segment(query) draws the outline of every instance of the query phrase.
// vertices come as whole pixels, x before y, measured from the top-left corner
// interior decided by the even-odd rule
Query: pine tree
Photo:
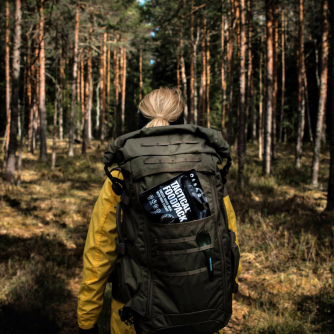
[[[4,176],[4,181],[14,183],[14,177],[16,156],[17,144],[18,111],[19,109],[19,95],[20,81],[19,83],[20,75],[20,59],[21,37],[21,19],[22,15],[21,8],[21,0],[15,0],[15,26],[14,37],[13,60],[12,67],[13,71],[12,78],[12,87],[11,110],[10,135],[9,141],[7,158],[5,171]]]

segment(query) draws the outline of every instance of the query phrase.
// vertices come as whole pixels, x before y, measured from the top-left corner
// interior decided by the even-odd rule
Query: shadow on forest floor
[[[238,220],[238,231],[243,269],[239,279],[241,291],[234,297],[232,318],[224,333],[333,333],[334,302],[333,298],[334,244],[333,215],[323,212],[326,204],[326,181],[328,177],[329,152],[325,150],[321,156],[322,163],[319,176],[320,188],[315,190],[309,186],[311,163],[311,152],[306,147],[300,171],[294,168],[294,147],[287,145],[279,146],[278,157],[272,164],[272,176],[262,176],[262,162],[258,158],[256,145],[248,145],[245,172],[245,188],[241,191],[236,187],[237,171],[237,162],[232,168],[228,177],[228,187]],[[24,151],[22,169],[22,184],[18,187],[0,185],[0,313],[1,333],[55,333],[64,334],[77,333],[76,312],[77,295],[81,278],[83,249],[91,213],[105,177],[102,162],[103,149],[97,150],[97,142],[92,145],[86,157],[80,156],[80,146],[75,145],[75,157],[67,158],[66,145],[63,141],[58,147],[56,169],[50,172],[50,163],[38,163],[38,157]],[[108,334],[111,295],[109,286],[106,291],[106,301],[99,321],[101,334]]]

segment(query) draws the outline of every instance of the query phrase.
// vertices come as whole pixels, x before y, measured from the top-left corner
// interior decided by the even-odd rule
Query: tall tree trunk
[[[143,47],[141,44],[140,49],[139,66],[139,103],[142,99],[142,88],[143,84],[142,79],[142,67]],[[177,88],[178,90],[180,86],[180,82],[179,65],[179,54],[177,57]]]
[[[238,140],[238,147],[237,145],[238,153],[238,183],[241,188],[245,187],[244,186],[244,171],[245,149],[245,108],[246,86],[246,69],[245,65],[246,53],[246,20],[245,16],[246,8],[245,0],[240,0],[240,9],[241,19],[240,36],[241,40],[240,55],[240,76],[239,80],[240,102],[240,112],[238,122],[239,127]]]
[[[39,83],[38,85],[39,79],[39,70],[37,67],[36,62],[32,67],[32,75],[33,79],[32,84],[32,93],[33,91],[32,100],[31,112],[32,130],[31,147],[30,151],[33,155],[36,147],[36,138],[38,126],[38,101],[37,96],[38,98]],[[35,47],[35,58],[37,61],[38,55],[38,49],[39,48]]]
[[[85,93],[85,89],[84,72],[84,62],[83,58],[84,58],[83,50],[82,50],[80,62],[80,97],[82,117],[82,128],[83,128],[85,109],[85,96],[84,98]]]
[[[210,31],[208,27],[206,30],[206,36],[207,34],[206,41],[206,104],[207,126],[209,129],[211,125],[210,124],[210,74],[211,70],[210,61]]]
[[[225,40],[225,36],[227,32],[228,23],[227,22],[227,17],[225,11],[225,0],[222,0],[222,15],[221,36],[221,57],[222,61],[221,66],[221,71],[222,93],[222,113],[221,126],[221,130],[224,137],[225,135],[225,128],[226,108],[226,76],[225,78],[226,72],[226,57]]]
[[[247,99],[246,120],[245,133],[246,133],[245,137],[245,141],[247,141],[247,130],[248,128],[247,121],[249,118],[249,108],[250,110],[250,128],[251,140],[253,141],[256,134],[255,118],[254,111],[254,102],[253,79],[253,66],[252,43],[252,23],[253,17],[251,0],[248,0],[248,78]]]
[[[330,161],[329,172],[328,191],[327,204],[326,211],[334,211],[334,95],[331,93],[331,107],[330,114],[328,118],[329,119],[330,133]],[[331,8],[331,23],[332,27],[331,46],[331,84],[332,90],[334,87],[334,5],[332,1]]]
[[[23,140],[23,138],[25,130],[25,118],[26,98],[26,92],[27,84],[26,86],[27,78],[27,62],[26,65],[24,69],[23,88],[23,98],[21,106],[19,103],[19,121],[21,125],[21,127],[19,133],[20,140],[19,149],[17,168],[17,185],[20,186],[21,184],[21,180],[22,160]],[[28,43],[28,41],[26,41],[26,46]]]
[[[59,100],[60,98],[59,104],[60,102],[59,111],[59,140],[63,140],[63,81],[65,78],[64,65],[64,61],[62,51],[62,46],[60,49],[60,90],[59,95],[60,93]]]
[[[13,60],[12,69],[13,67],[12,78],[12,88],[11,111],[10,135],[6,165],[4,176],[4,181],[14,183],[15,161],[16,159],[17,141],[18,109],[19,107],[19,88],[20,66],[20,59],[21,37],[21,0],[15,0],[15,24],[14,39]]]
[[[196,38],[194,42],[194,59],[193,57],[194,65],[194,122],[197,126],[198,122],[198,115],[199,117],[198,108],[198,101],[197,82],[197,50],[200,37],[200,28],[201,27],[197,26]]]
[[[93,89],[92,68],[92,63],[91,44],[92,40],[93,24],[92,13],[91,15],[90,21],[89,36],[89,44],[87,62],[87,84],[89,85],[88,90],[88,100],[86,109],[87,121],[87,142],[91,141],[92,133],[92,126],[91,113],[93,101]]]
[[[320,152],[321,146],[321,140],[323,128],[325,108],[326,107],[327,91],[328,69],[328,38],[329,34],[328,5],[328,0],[322,0],[322,43],[321,66],[320,90],[320,94],[318,108],[317,124],[316,128],[314,149],[312,167],[312,184],[314,187],[318,186],[319,159]]]
[[[9,2],[10,1],[6,0],[6,42],[5,50],[6,48],[5,63],[5,67],[6,89],[6,112],[7,120],[5,136],[4,141],[4,147],[5,151],[4,158],[4,163],[7,161],[8,149],[10,134],[11,113],[10,108],[10,73],[10,38],[9,17],[10,13],[9,8]]]
[[[39,104],[40,126],[40,160],[46,163],[47,159],[47,154],[46,131],[46,116],[45,93],[45,60],[44,37],[44,0],[40,0],[40,13],[39,36],[39,40],[40,50],[39,54],[40,68],[40,78],[39,85],[40,83],[39,100]]]
[[[105,32],[103,37],[102,36],[100,51],[100,70],[99,68],[100,74],[100,105],[101,103],[100,112],[100,137],[101,145],[105,144],[104,143],[104,135],[105,131],[104,127],[105,119],[105,64],[105,46],[104,48],[105,42],[105,37],[106,33]]]
[[[73,146],[74,134],[74,119],[75,107],[76,87],[76,83],[78,71],[78,55],[79,33],[79,4],[78,2],[76,6],[75,25],[74,47],[73,58],[73,70],[72,85],[71,108],[70,116],[69,133],[69,151],[68,156],[74,156]]]
[[[227,139],[230,145],[232,141],[233,131],[233,81],[234,59],[234,35],[235,13],[235,1],[237,0],[231,0],[230,6],[230,10],[231,12],[229,16],[230,16],[229,39],[228,53],[229,73],[229,92],[228,115],[228,130]]]
[[[51,166],[51,170],[54,170],[56,161],[56,157],[57,139],[57,119],[58,99],[58,88],[57,84],[58,66],[58,60],[56,55],[56,64],[55,85],[55,93],[54,108],[53,127],[53,140],[52,153]],[[57,52],[58,46],[58,39],[57,41],[58,35],[56,30],[56,43],[55,52]]]
[[[114,69],[114,91],[115,95],[114,100],[114,124],[113,135],[113,139],[117,138],[118,117],[119,101],[119,60],[118,49],[116,46],[117,40],[117,36],[115,36],[114,41],[115,46],[114,51],[113,57]]]
[[[283,129],[284,113],[285,93],[285,12],[284,3],[281,5],[283,6],[282,11],[282,45],[281,49],[282,55],[281,53],[282,59],[282,87],[281,106],[280,122],[279,137],[279,142],[282,143],[283,135]]]
[[[190,19],[190,71],[190,105],[188,117],[188,123],[194,123],[194,71],[194,15],[192,12]],[[194,4],[194,0],[190,0],[191,6],[191,13],[193,10]]]
[[[303,63],[304,47],[304,23],[303,10],[304,6],[303,4],[304,0],[299,0],[299,27],[298,38],[299,42],[298,49],[298,111],[297,132],[297,136],[295,158],[295,167],[300,169],[301,165],[301,159],[302,153],[304,132],[305,120],[305,91],[304,78],[305,76]]]
[[[200,109],[199,115],[201,115],[201,122],[202,126],[206,126],[206,98],[207,78],[206,80],[207,71],[206,58],[207,60],[206,53],[206,18],[204,18],[203,22],[203,26],[201,34],[201,68],[202,66],[201,73],[200,95],[199,104],[199,111]]]
[[[27,107],[29,116],[28,123],[28,151],[30,151],[30,142],[32,138],[32,120],[31,116],[32,112],[31,108],[32,104],[32,91],[31,87],[32,73],[32,68],[30,55],[31,51],[31,46],[30,35],[27,31],[27,56],[26,60],[27,74],[26,82],[27,96],[28,101],[27,102]]]
[[[274,27],[274,44],[273,48],[274,54],[273,59],[274,57],[273,72],[273,96],[272,119],[272,155],[273,159],[277,159],[276,142],[277,144],[276,117],[277,100],[278,84],[277,72],[278,64],[278,36],[279,38],[278,31],[278,3],[277,1],[273,3]]]
[[[261,51],[260,55],[260,59],[259,78],[259,158],[262,159],[263,157],[263,81],[262,77],[263,57],[263,52]],[[261,39],[261,46],[262,44],[262,37]]]
[[[139,101],[141,101],[142,97],[142,47],[141,45],[140,52],[140,59],[139,66],[140,70],[139,93]],[[177,89],[180,90],[180,55],[178,52],[177,59]]]
[[[108,37],[107,52],[107,64],[106,62],[107,70],[107,79],[106,77],[107,83],[106,87],[107,89],[107,97],[106,116],[106,126],[107,130],[106,132],[108,139],[110,134],[109,131],[109,127],[110,101],[110,80],[111,76],[110,71],[110,65],[111,61],[110,56],[111,58],[111,53],[109,39]]]
[[[96,124],[95,126],[96,130],[99,130],[100,126],[100,82],[99,82],[96,88],[96,120]]]
[[[188,118],[188,105],[187,86],[187,80],[186,73],[184,56],[183,49],[183,44],[182,35],[180,31],[180,54],[181,72],[182,82],[183,90],[183,94],[185,101],[184,114],[184,116],[185,122]]]
[[[89,34],[88,42],[87,57],[87,66],[86,79],[84,91],[84,97],[83,114],[83,118],[82,139],[82,154],[85,155],[86,153],[87,148],[88,130],[87,113],[88,114],[87,110],[88,110],[89,101],[91,73],[91,46],[90,48],[91,39],[90,41],[91,35]],[[90,28],[90,34],[91,32],[91,26]]]
[[[125,131],[125,106],[126,88],[126,84],[127,66],[126,48],[124,45],[123,50],[123,62],[122,81],[121,98],[122,103],[121,108],[121,115],[122,129],[122,133],[126,132]]]
[[[77,89],[76,87],[77,92],[76,97],[77,101],[75,110],[76,116],[75,115],[76,123],[74,131],[74,138],[78,140],[80,139],[80,132],[81,134],[80,127],[80,117],[82,116],[81,107],[81,88],[80,84],[81,72],[81,59],[83,54],[83,50],[79,50],[78,57],[78,65],[77,84],[76,82]]]
[[[236,21],[237,41],[237,59],[238,77],[239,81],[241,75],[240,71],[241,66],[240,63],[241,59],[240,55],[241,51],[241,21],[240,4],[240,0],[236,0]],[[236,111],[237,116],[237,120],[236,135],[234,139],[234,144],[236,148],[238,141],[239,118],[240,110],[240,85],[238,85],[238,89],[237,108],[237,113]]]
[[[305,93],[305,104],[306,108],[308,125],[309,133],[310,140],[313,145],[313,137],[312,126],[310,116],[309,100],[308,95],[308,83],[306,71],[305,62],[305,58],[303,55],[303,68],[304,80],[303,80],[305,88],[304,87]]]
[[[272,119],[273,97],[273,65],[274,61],[273,52],[273,38],[274,34],[273,29],[273,15],[274,17],[273,8],[273,0],[266,0],[266,18],[267,36],[266,43],[267,47],[266,72],[266,106],[264,118],[264,146],[263,169],[263,173],[269,175],[271,170],[271,149],[272,127]]]

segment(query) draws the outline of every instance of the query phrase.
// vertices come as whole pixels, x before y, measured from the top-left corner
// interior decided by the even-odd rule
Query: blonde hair
[[[159,89],[154,90],[144,97],[144,99],[140,102],[139,107],[140,112],[142,113],[144,117],[151,120],[145,127],[167,126],[171,122],[175,122],[181,115],[183,111],[185,104],[181,91],[175,88],[160,87]]]

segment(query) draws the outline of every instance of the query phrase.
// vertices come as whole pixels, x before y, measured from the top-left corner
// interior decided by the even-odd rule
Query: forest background
[[[334,227],[334,93],[334,5],[332,0],[190,0],[186,1],[50,0],[7,0],[0,3],[1,44],[0,49],[0,102],[1,171],[0,200],[0,320],[4,333],[76,333],[76,299],[81,277],[83,249],[91,212],[104,179],[102,155],[107,143],[124,133],[137,129],[138,104],[147,93],[161,86],[176,87],[182,91],[187,102],[185,110],[186,122],[219,129],[231,146],[234,164],[229,175],[230,195],[237,214],[243,269],[240,279],[240,292],[236,295],[233,306],[234,312],[226,333],[332,333],[334,324]],[[101,333],[108,333],[110,290],[108,285],[105,296],[105,305],[99,321]]]

